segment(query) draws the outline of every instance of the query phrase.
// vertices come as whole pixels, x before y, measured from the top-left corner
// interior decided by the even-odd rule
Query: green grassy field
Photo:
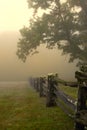
[[[50,108],[46,108],[45,103],[45,98],[40,98],[38,93],[35,93],[37,92],[28,86],[30,85],[24,84],[14,84],[16,85],[1,87],[0,85],[0,130],[75,130],[73,129],[74,125],[74,121],[65,114],[60,108],[56,107]]]
[[[61,85],[58,86],[60,89],[61,90],[75,99],[77,99],[78,92],[78,88],[77,87],[73,87]]]

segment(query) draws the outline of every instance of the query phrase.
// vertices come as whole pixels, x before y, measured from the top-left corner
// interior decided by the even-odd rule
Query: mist
[[[40,76],[47,75],[49,73],[58,73],[60,77],[66,80],[75,80],[75,72],[78,68],[76,66],[76,61],[73,63],[68,63],[69,57],[70,56],[61,56],[62,51],[61,51],[57,49],[49,50],[45,48],[45,45],[42,45],[36,49],[40,52],[37,54],[32,55],[34,56],[28,56],[28,57],[25,63],[24,63],[20,60],[18,58],[16,54],[17,48],[17,44],[19,37],[20,39],[20,35],[19,31],[11,31],[7,32],[5,31],[0,33],[0,81],[26,81],[31,76]]]

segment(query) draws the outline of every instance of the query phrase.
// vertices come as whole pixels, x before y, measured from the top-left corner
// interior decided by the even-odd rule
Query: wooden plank
[[[79,80],[83,81],[87,81],[87,73],[83,73],[83,72],[76,71],[75,74],[75,78],[77,78]]]

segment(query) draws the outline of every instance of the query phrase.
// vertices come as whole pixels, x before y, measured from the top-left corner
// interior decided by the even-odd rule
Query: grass
[[[78,88],[77,87],[73,87],[61,85],[58,86],[60,89],[61,90],[75,99],[77,99],[78,92]]]
[[[36,93],[36,91],[31,88],[26,84],[17,84],[13,86],[0,87],[0,130],[73,130],[74,125],[74,121],[70,118],[58,107],[46,108],[45,103],[45,98],[40,98],[38,93]]]

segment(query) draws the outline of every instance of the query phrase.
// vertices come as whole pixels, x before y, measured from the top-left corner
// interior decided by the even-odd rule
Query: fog
[[[19,29],[21,29],[24,25],[27,26],[29,25],[29,20],[32,16],[32,9],[31,11],[28,7],[28,4],[26,0],[21,0],[21,2],[17,0],[9,0],[9,2],[5,0],[0,0],[0,81],[26,81],[31,76],[37,76],[46,75],[49,73],[58,73],[61,78],[68,80],[73,80],[75,79],[74,76],[76,70],[77,70],[76,66],[76,62],[72,63],[69,64],[68,62],[69,56],[61,56],[61,51],[55,49],[53,50],[49,50],[45,48],[46,47],[41,45],[38,49],[39,51],[39,53],[27,58],[26,62],[24,63],[18,59],[18,58],[16,55],[17,48],[17,44],[18,40],[20,37]],[[41,11],[40,13],[42,13]]]
[[[26,62],[24,64],[21,60],[20,61],[16,55],[17,45],[18,40],[20,36],[19,31],[7,31],[9,32],[4,31],[0,33],[0,81],[22,81],[29,80],[27,79],[31,76],[36,76],[47,75],[49,73],[58,73],[60,77],[66,80],[74,80],[74,74],[77,69],[76,66],[76,62],[72,63],[68,63],[69,56],[61,56],[61,51],[56,49],[50,50],[46,49],[44,45],[43,47],[42,45],[38,48],[39,52],[39,53],[27,58]]]

